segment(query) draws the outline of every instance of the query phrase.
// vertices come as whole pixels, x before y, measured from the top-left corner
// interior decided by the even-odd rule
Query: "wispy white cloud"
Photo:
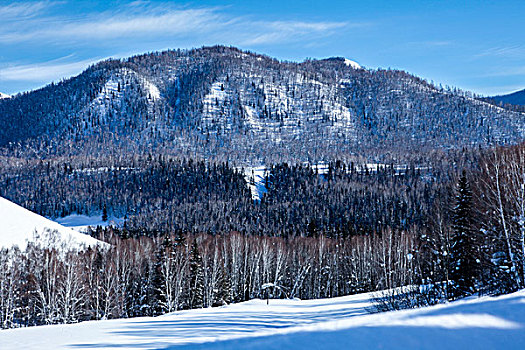
[[[428,47],[447,47],[455,44],[453,43],[455,42],[448,40],[438,40],[434,41],[427,41],[422,44]]]
[[[16,20],[18,21],[33,18],[42,13],[44,9],[46,9],[55,4],[48,1],[40,1],[36,2],[27,3],[19,2],[15,2],[5,5],[0,5],[0,21],[7,21]]]
[[[102,19],[92,18],[75,22],[71,22],[67,20],[54,19],[53,24],[35,29],[10,30],[0,35],[0,42],[13,43],[24,41],[37,40],[89,40],[112,39],[132,36],[161,35],[175,35],[199,32],[205,30],[209,31],[225,24],[213,10],[207,9],[189,9],[183,10],[170,11],[160,14],[128,14],[116,16],[110,16]]]
[[[416,41],[408,42],[407,45],[413,47],[421,49],[426,49],[430,48],[434,49],[447,48],[456,44],[454,41],[450,40],[428,40],[426,41]]]
[[[493,47],[486,49],[479,53],[475,55],[476,58],[487,57],[495,57],[518,58],[525,58],[525,45],[513,45],[509,46],[499,46]]]
[[[246,39],[242,40],[240,44],[247,45],[252,45],[271,44],[286,41],[301,39],[307,36],[324,36],[333,34],[335,31],[352,26],[347,22],[313,22],[291,21],[284,21],[266,22],[258,21],[251,24],[251,26],[256,30],[245,34]]]
[[[65,62],[61,59],[40,63],[21,65],[14,65],[0,69],[0,81],[50,81],[59,78],[66,78],[72,76],[81,72],[93,63],[100,60],[95,58],[71,62]]]
[[[261,21],[246,17],[235,17],[224,14],[220,8],[213,7],[207,8],[175,8],[169,5],[152,5],[147,2],[133,2],[115,12],[96,13],[76,20],[53,16],[41,16],[22,21],[10,26],[0,26],[0,43],[12,44],[35,41],[56,43],[58,41],[70,42],[123,39],[131,37],[135,39],[175,36],[195,36],[205,34],[218,40],[254,45],[271,43],[288,42],[292,40],[299,40],[308,35],[331,35],[336,31],[352,25],[346,22],[306,21]],[[43,2],[40,6],[47,4]]]

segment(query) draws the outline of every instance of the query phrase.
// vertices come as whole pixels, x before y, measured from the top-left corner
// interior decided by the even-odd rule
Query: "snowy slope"
[[[102,215],[95,215],[91,216],[76,214],[72,214],[65,217],[57,218],[55,221],[61,225],[82,232],[86,231],[89,228],[93,228],[99,226],[103,227],[112,226],[119,226],[124,223],[124,219],[115,217],[109,217],[107,221],[102,221]]]
[[[190,348],[197,349],[390,349],[525,349],[525,290],[510,295],[494,298],[486,297],[461,301],[427,308],[376,314],[367,313],[370,295],[366,294],[337,298],[306,301],[290,300],[270,300],[270,306],[260,299],[224,307],[177,312],[160,317],[86,322],[74,325],[46,326],[0,331],[2,349],[58,349],[62,348],[77,349],[115,348],[128,349]]]
[[[1,91],[0,93],[0,100],[3,99],[7,99],[11,98],[11,96],[3,93]]]
[[[361,65],[360,65],[356,62],[352,60],[348,59],[345,58],[344,62],[346,65],[351,67],[355,69],[362,69]]]
[[[102,243],[92,237],[79,233],[71,228],[67,228],[57,223],[36,214],[1,197],[0,198],[0,247],[8,248],[17,245],[21,250],[26,248],[28,241],[33,240],[35,232],[39,235],[44,236],[50,231],[56,231],[60,242],[65,242],[69,247],[77,248],[83,245],[90,246]]]
[[[262,197],[267,191],[265,183],[265,177],[269,174],[269,170],[264,166],[259,166],[257,167],[249,167],[245,169],[245,178],[250,189],[252,196],[252,200],[260,201]]]

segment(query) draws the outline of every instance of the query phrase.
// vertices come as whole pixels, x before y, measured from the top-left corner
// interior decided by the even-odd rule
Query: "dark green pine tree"
[[[165,282],[165,277],[162,272],[162,265],[167,256],[171,254],[173,249],[173,243],[169,234],[165,234],[160,245],[155,254],[155,259],[152,280],[152,288],[151,303],[150,305],[153,315],[159,315],[167,312],[163,306],[166,301],[165,297],[162,293],[162,289]]]
[[[107,222],[108,220],[108,216],[106,204],[104,204],[103,207],[102,216],[102,220],[103,222]]]
[[[449,274],[451,285],[451,296],[455,298],[471,294],[475,292],[476,288],[476,280],[479,274],[479,263],[478,250],[473,235],[472,192],[464,170],[458,183],[456,193],[456,202],[453,211],[453,221],[452,225],[453,231],[453,236],[451,241]]]
[[[230,279],[227,275],[225,268],[221,266],[219,281],[217,291],[214,295],[213,306],[222,306],[231,303],[231,284]]]
[[[191,309],[196,308],[203,308],[204,284],[204,276],[202,263],[202,259],[199,252],[198,247],[196,240],[194,240],[190,253],[189,270],[190,277],[189,300],[189,306]]]

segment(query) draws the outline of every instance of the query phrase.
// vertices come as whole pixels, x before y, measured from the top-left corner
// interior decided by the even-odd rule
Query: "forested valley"
[[[160,314],[176,310],[223,305],[258,297],[310,299],[410,286],[410,294],[388,295],[387,309],[427,305],[474,294],[501,294],[524,287],[525,227],[525,146],[495,148],[453,151],[426,164],[386,164],[380,166],[332,161],[321,173],[315,165],[282,163],[269,166],[264,183],[266,191],[258,201],[251,197],[249,171],[229,165],[154,155],[123,160],[110,167],[92,162],[71,164],[66,161],[42,161],[6,164],[0,178],[0,194],[46,216],[56,217],[74,213],[93,214],[103,212],[126,218],[121,227],[99,227],[90,231],[91,235],[111,244],[80,251],[61,249],[46,243],[53,235],[28,246],[27,250],[3,249],[0,255],[0,314],[2,328]]]

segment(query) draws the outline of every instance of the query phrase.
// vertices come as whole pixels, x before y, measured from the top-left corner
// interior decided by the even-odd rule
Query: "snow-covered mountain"
[[[371,293],[337,298],[304,301],[296,300],[270,300],[269,305],[264,300],[255,300],[223,307],[182,311],[157,317],[83,322],[78,324],[31,327],[1,331],[2,349],[69,349],[73,348],[92,349],[108,348],[131,349],[141,348],[156,349],[324,349],[489,349],[523,349],[525,345],[525,290],[496,298],[487,297],[469,299],[431,307],[374,314],[369,313]]]
[[[83,234],[52,221],[34,213],[4,198],[0,197],[0,248],[9,248],[17,245],[21,249],[25,249],[28,243],[32,241],[49,243],[56,246],[64,244],[68,247],[75,248],[79,248],[83,246],[91,246],[99,244],[105,244],[87,235]]]
[[[502,144],[518,142],[525,136],[525,114],[504,109],[473,97],[470,93],[450,88],[441,88],[403,71],[364,69],[354,61],[341,57],[305,61],[300,63],[279,61],[270,57],[229,47],[217,46],[191,50],[173,50],[136,56],[123,60],[110,60],[94,65],[78,76],[8,100],[0,105],[0,148],[21,143],[33,152],[104,154],[118,148],[120,153],[149,153],[156,150],[166,153],[249,160],[257,160],[275,157],[306,161],[326,159],[335,154],[366,154],[382,152],[460,148],[465,146]]]
[[[517,105],[525,106],[525,89],[518,91],[508,94],[504,95],[500,95],[491,97],[491,99],[505,104],[506,103],[510,104]]]

